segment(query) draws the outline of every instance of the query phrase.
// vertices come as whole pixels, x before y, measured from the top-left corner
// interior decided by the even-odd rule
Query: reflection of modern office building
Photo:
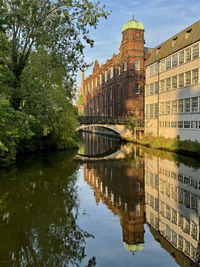
[[[142,249],[144,245],[144,184],[143,179],[144,171],[143,162],[141,159],[137,159],[135,167],[123,160],[94,162],[87,163],[83,164],[84,179],[91,187],[94,191],[94,195],[97,203],[101,201],[116,215],[120,216],[120,222],[122,227],[124,247],[128,250],[134,252]]]
[[[145,61],[150,57],[150,49],[144,47],[144,27],[142,23],[133,18],[125,24],[122,30],[122,40],[119,54],[113,54],[111,60],[107,59],[106,63],[99,66],[97,59],[95,62],[92,74],[84,80],[83,94],[84,96],[84,107],[85,115],[90,116],[108,116],[113,117],[130,116],[134,116],[143,121],[144,99],[144,79]]]
[[[196,140],[200,142],[200,136],[199,132],[200,128],[200,121],[199,117],[200,107],[200,80],[199,76],[200,64],[200,54],[199,50],[200,36],[200,20],[188,27],[168,40],[154,48],[148,61],[146,69],[145,111],[145,133],[151,133],[156,136],[161,136],[175,138],[178,134],[181,140],[191,139],[192,141]]]
[[[156,239],[160,241],[162,246],[170,252],[181,266],[191,266],[189,265],[185,265],[184,261],[189,262],[189,259],[195,262],[199,260],[199,224],[200,202],[200,172],[181,163],[178,167],[175,162],[165,160],[155,157],[145,157],[145,191],[146,213],[146,220],[150,227],[152,233]],[[181,251],[186,257],[180,256]]]

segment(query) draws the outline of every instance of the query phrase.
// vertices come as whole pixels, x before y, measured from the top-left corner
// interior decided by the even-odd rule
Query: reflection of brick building
[[[105,161],[91,162],[83,164],[83,169],[84,179],[91,187],[94,191],[94,195],[97,204],[101,201],[116,215],[120,216],[120,223],[122,227],[123,238],[123,242],[126,249],[133,252],[140,250],[144,247],[144,179],[144,167],[142,158],[137,158],[135,166],[123,160],[118,161]]]
[[[133,19],[125,24],[122,31],[122,40],[119,54],[113,54],[112,59],[108,59],[106,63],[100,66],[96,59],[92,75],[85,79],[83,87],[85,115],[96,116],[109,116],[113,117],[130,116],[134,116],[138,119],[143,119],[144,99],[144,80],[145,60],[150,57],[149,49],[144,47],[144,27],[141,22]]]

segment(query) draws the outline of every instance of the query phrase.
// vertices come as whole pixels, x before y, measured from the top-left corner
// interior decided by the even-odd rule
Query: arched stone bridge
[[[125,140],[130,141],[136,140],[140,138],[144,131],[143,122],[141,121],[136,121],[135,123],[135,127],[131,130],[129,130],[127,126],[130,121],[130,118],[126,117],[125,118],[117,117],[118,118],[113,117],[109,117],[91,116],[81,116],[78,118],[80,125],[77,129],[77,131],[79,130],[83,130],[87,128],[98,127],[103,127],[111,130],[119,134],[121,138]]]

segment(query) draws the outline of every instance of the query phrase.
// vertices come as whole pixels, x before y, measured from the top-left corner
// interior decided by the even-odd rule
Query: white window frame
[[[140,93],[140,84],[136,83],[135,86],[135,94],[139,95]]]

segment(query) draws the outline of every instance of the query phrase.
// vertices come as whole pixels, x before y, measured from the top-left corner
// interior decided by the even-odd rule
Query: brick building
[[[131,116],[135,117],[139,120],[144,120],[144,94],[145,72],[145,61],[149,58],[151,49],[144,47],[145,42],[144,39],[144,27],[142,23],[133,18],[125,24],[122,30],[122,40],[119,54],[113,54],[112,59],[107,59],[106,63],[99,66],[97,59],[95,62],[92,74],[83,81],[84,111],[86,116],[103,116],[116,117]]]

